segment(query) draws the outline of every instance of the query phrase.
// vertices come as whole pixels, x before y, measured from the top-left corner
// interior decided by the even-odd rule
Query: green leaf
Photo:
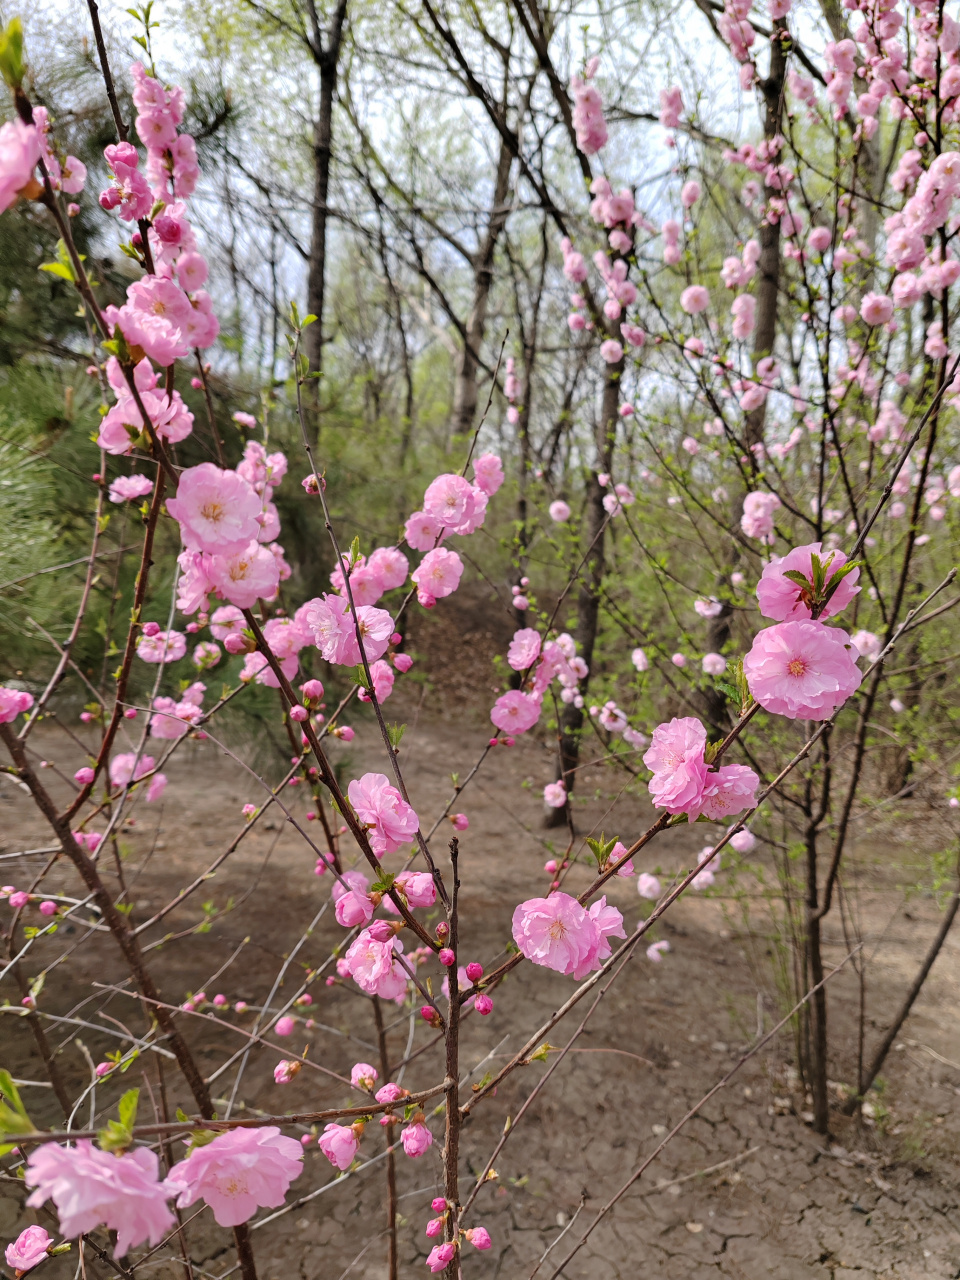
[[[132,1130],[135,1125],[138,1106],[139,1088],[132,1088],[123,1094],[118,1104],[118,1112],[120,1121],[128,1130]]]
[[[809,578],[800,571],[796,570],[783,571],[783,576],[787,578],[805,590],[810,591],[812,585]]]
[[[404,724],[395,723],[387,727],[388,740],[395,751],[399,748],[407,726]]]
[[[44,271],[50,274],[66,280],[71,283],[75,283],[75,278],[72,268],[55,262],[41,264],[39,270]]]
[[[599,839],[587,837],[587,843],[594,854],[599,870],[603,871],[610,859],[611,854],[618,841],[614,838],[608,841],[602,832]]]
[[[36,1127],[27,1114],[12,1076],[6,1070],[0,1070],[0,1135],[36,1132]]]
[[[23,42],[22,25],[19,18],[12,18],[0,36],[0,72],[8,85],[13,89],[18,89],[22,84],[24,72],[23,59]]]
[[[316,315],[311,313],[304,317],[300,325],[301,331],[308,327],[316,321],[318,317]]]
[[[376,892],[382,895],[386,895],[393,886],[395,879],[394,874],[385,872],[381,878],[371,885],[371,892]]]

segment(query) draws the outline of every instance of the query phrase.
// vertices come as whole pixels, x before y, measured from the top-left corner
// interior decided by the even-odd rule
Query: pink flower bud
[[[30,895],[24,891],[15,891],[9,895],[9,905],[16,910],[20,910],[28,904],[30,900]]]
[[[39,905],[39,910],[42,915],[49,917],[55,915],[57,911],[57,904],[51,900],[44,900]]]
[[[295,1021],[293,1017],[286,1015],[277,1020],[274,1030],[277,1035],[283,1037],[291,1035],[295,1028]]]
[[[475,1007],[478,1014],[482,1016],[486,1016],[493,1010],[493,1000],[487,995],[481,992],[475,999]]]
[[[447,1207],[447,1203],[444,1197],[435,1197],[431,1203],[431,1207],[434,1212],[439,1214],[445,1211]]]
[[[381,943],[389,941],[395,934],[395,930],[393,924],[385,920],[374,920],[367,930],[367,934],[374,940]]]
[[[242,1000],[237,1002],[234,1006],[235,1012],[240,1013],[245,1013],[249,1006],[247,1002]]]
[[[483,1251],[491,1248],[492,1242],[490,1235],[486,1228],[481,1226],[475,1228],[469,1229],[464,1232],[466,1237],[476,1249]]]
[[[304,697],[312,700],[322,698],[324,690],[322,682],[316,679],[310,679],[300,686]]]
[[[137,718],[138,712],[136,708],[130,707],[125,709],[123,713],[124,717],[131,720]]]
[[[226,1007],[229,1003],[227,999],[222,993],[219,993],[214,996],[213,1001],[214,1006],[218,1008]]]
[[[469,826],[469,820],[466,814],[460,813],[450,815],[450,820],[455,829],[459,831],[466,830]]]
[[[242,634],[236,633],[230,633],[223,642],[227,651],[232,654],[238,654],[246,652],[247,648],[247,643],[246,639]]]
[[[203,384],[201,378],[194,376],[196,377],[191,378],[191,386],[194,390],[198,390],[202,389]]]
[[[307,707],[296,705],[290,708],[290,717],[292,721],[302,722],[308,719],[309,713]]]
[[[471,962],[466,967],[466,976],[472,984],[476,982],[483,976],[483,966],[477,962]]]
[[[441,964],[447,967],[454,965],[456,959],[454,951],[449,948],[443,948],[439,953],[438,958]]]
[[[393,656],[394,667],[403,674],[409,671],[413,664],[413,658],[409,655],[405,653],[398,653]]]
[[[114,1064],[110,1062],[105,1061],[98,1063],[95,1069],[95,1076],[99,1079],[106,1075],[114,1069]]]
[[[79,718],[82,723],[89,723],[93,718],[93,714],[87,711],[85,711],[80,714]]]
[[[147,637],[152,637],[158,635],[161,629],[158,623],[152,621],[144,624],[143,629],[143,635]]]
[[[74,775],[74,779],[79,785],[84,786],[91,784],[96,776],[94,771],[91,767],[85,766],[77,770]]]
[[[429,1024],[434,1025],[437,1015],[433,1007],[429,1005],[422,1005],[420,1011],[422,1019]]]
[[[444,1222],[442,1217],[436,1217],[428,1222],[424,1233],[430,1238],[434,1238],[442,1234]]]

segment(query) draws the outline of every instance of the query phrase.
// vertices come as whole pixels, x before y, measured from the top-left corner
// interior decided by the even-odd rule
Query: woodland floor
[[[960,1277],[960,1118],[960,934],[948,941],[884,1072],[880,1114],[867,1124],[834,1114],[827,1144],[803,1121],[809,1107],[790,1067],[792,1043],[785,1035],[744,1066],[631,1189],[564,1272],[569,1280],[640,1277],[684,1280],[840,1277]],[[464,1253],[464,1280],[524,1280],[573,1216],[578,1218],[538,1272],[547,1278],[594,1214],[678,1120],[756,1038],[759,1016],[769,1028],[779,999],[770,976],[763,905],[754,898],[748,923],[725,872],[712,898],[687,896],[670,911],[659,933],[673,948],[659,966],[638,951],[495,1166],[500,1176],[480,1193],[473,1219],[488,1226],[495,1245],[488,1254]],[[166,998],[176,1003],[197,986],[254,1002],[263,999],[283,958],[329,895],[329,880],[313,876],[313,859],[287,824],[267,819],[174,922],[178,931],[200,920],[200,900],[236,904],[205,932],[169,942],[148,957]],[[492,963],[507,940],[513,906],[546,880],[540,869],[557,836],[540,828],[540,790],[551,769],[546,747],[529,738],[494,752],[461,804],[472,824],[462,836],[463,958]],[[254,781],[209,742],[188,744],[170,761],[164,808],[139,806],[124,839],[136,922],[191,879],[241,827],[240,805],[258,796]],[[866,1052],[877,1042],[938,924],[932,897],[908,894],[931,842],[946,839],[905,810],[882,831],[862,832],[845,886],[847,905],[868,938]],[[253,1233],[261,1280],[383,1280],[386,1274],[382,1164],[334,1185],[329,1165],[313,1143],[287,1202],[324,1186],[323,1193]],[[420,816],[438,814],[450,794],[450,772],[467,773],[489,731],[464,709],[468,691],[451,688],[423,704],[393,704],[409,724],[400,758]],[[573,989],[571,980],[526,965],[496,993],[493,1016],[466,1020],[462,1063],[468,1068],[494,1049],[502,1062]],[[50,971],[40,1007],[61,1016],[84,1003],[82,1041],[95,1062],[116,1043],[100,1032],[109,994],[91,984],[119,982],[124,976],[110,939],[95,934],[66,966]],[[359,1058],[373,1060],[369,1005],[350,988],[317,986],[312,1014],[319,1022],[358,1039],[299,1031],[295,1054],[310,1035],[313,1059],[341,1072]],[[440,1176],[439,1142],[416,1163],[399,1154],[402,1277],[426,1276],[424,1223]],[[254,1050],[242,1087],[248,1103],[272,1113],[339,1105],[345,1093],[306,1070],[283,1090],[272,1083],[277,1050]],[[502,1129],[545,1069],[540,1062],[513,1074],[462,1133],[464,1169],[481,1170]],[[611,775],[587,769],[579,780],[578,830],[632,836],[650,813],[636,797],[611,795]],[[840,1084],[855,1076],[858,984],[850,965],[829,984],[833,1079]],[[0,779],[0,854],[50,843],[30,805],[9,779]],[[227,1268],[229,1238],[204,1211],[186,1230],[197,1277],[219,1277]],[[691,863],[709,828],[668,831],[637,867],[668,874]],[[21,1019],[8,1015],[0,1023],[0,1063],[26,1080],[41,1078],[34,1043]],[[185,1018],[204,1070],[211,1071],[241,1043],[233,1031]],[[0,1183],[0,1239],[43,1217],[23,1208],[23,1187],[9,1177]],[[357,739],[338,752],[347,777],[382,765],[376,735],[360,720]],[[327,914],[303,949],[301,959],[316,965],[343,934]],[[73,1096],[90,1081],[86,1058],[74,1040],[58,1059]],[[409,1066],[402,1083],[413,1090],[441,1080],[440,1062],[428,1051]],[[25,1101],[39,1123],[61,1122],[49,1089],[24,1088]],[[618,881],[610,894],[630,928],[640,915],[634,881]],[[827,960],[835,964],[849,951],[837,909],[826,921]],[[115,994],[108,1015],[141,1026],[135,1001]],[[23,970],[30,980],[56,955],[54,944],[31,952]],[[44,1263],[45,1280],[76,1275],[76,1255]],[[183,1267],[146,1261],[136,1275],[180,1278]],[[549,1038],[562,1046],[587,1009],[585,1001]],[[410,1023],[400,1010],[389,1043],[401,1058]],[[173,1069],[166,1070],[171,1107],[191,1105]],[[383,1143],[373,1123],[360,1150],[370,1157]],[[24,885],[23,862],[9,861],[2,877]],[[60,947],[81,937],[81,926],[67,926],[54,941]],[[57,867],[53,883],[75,892],[72,874]],[[53,740],[40,733],[34,747],[54,753]],[[49,1026],[54,1044],[67,1039],[68,1028]],[[587,868],[576,867],[570,884],[587,884]],[[88,1275],[110,1274],[87,1255]],[[8,977],[0,995],[20,999]],[[439,858],[450,831],[433,841]]]

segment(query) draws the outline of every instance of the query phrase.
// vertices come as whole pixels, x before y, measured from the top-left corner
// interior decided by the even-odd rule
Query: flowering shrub
[[[0,128],[0,210],[35,201],[61,237],[58,277],[72,287],[97,345],[93,373],[104,393],[90,586],[108,502],[142,521],[133,607],[111,686],[83,711],[100,740],[88,758],[70,733],[69,800],[57,802],[27,744],[54,703],[87,611],[88,588],[52,679],[34,694],[11,681],[0,687],[0,730],[12,774],[31,795],[85,895],[66,904],[31,887],[4,886],[13,967],[70,915],[92,905],[122,958],[149,1024],[128,1055],[93,1068],[95,1083],[127,1070],[147,1045],[175,1058],[178,1120],[138,1126],[136,1089],[118,1099],[118,1117],[94,1135],[73,1128],[79,1101],[67,1098],[68,1133],[34,1127],[10,1075],[0,1074],[5,1160],[22,1170],[30,1208],[53,1204],[64,1238],[115,1232],[114,1257],[176,1242],[179,1211],[201,1203],[232,1236],[244,1280],[257,1276],[250,1224],[258,1210],[284,1207],[311,1143],[341,1176],[377,1159],[369,1125],[384,1132],[390,1270],[397,1275],[397,1159],[440,1160],[425,1266],[456,1277],[466,1245],[484,1253],[496,1243],[473,1207],[489,1173],[464,1175],[459,1130],[476,1105],[492,1106],[499,1081],[553,1052],[543,1029],[466,1094],[460,1023],[474,1014],[497,1025],[497,991],[509,973],[544,968],[571,979],[564,1014],[640,948],[652,964],[670,964],[670,943],[647,936],[682,893],[710,890],[726,860],[748,858],[766,821],[799,824],[811,860],[792,1009],[815,1027],[803,1066],[820,1131],[827,1131],[827,1018],[819,922],[829,911],[891,653],[956,599],[935,606],[938,527],[955,523],[960,467],[950,468],[960,390],[951,332],[950,290],[960,279],[953,247],[960,168],[954,141],[960,99],[957,24],[925,1],[908,9],[851,0],[852,37],[827,43],[813,83],[791,64],[790,0],[772,0],[769,66],[760,72],[749,4],[728,0],[716,23],[746,95],[757,87],[767,108],[762,139],[723,152],[739,202],[706,249],[699,236],[705,193],[723,194],[690,140],[701,133],[677,85],[658,94],[680,180],[660,225],[591,161],[610,144],[597,56],[551,86],[589,193],[568,229],[547,196],[570,307],[554,336],[591,366],[599,394],[599,424],[580,489],[563,497],[542,470],[515,540],[509,640],[472,774],[430,823],[399,760],[403,726],[387,726],[382,709],[415,666],[402,632],[414,609],[441,610],[508,519],[502,456],[481,450],[484,424],[428,483],[394,543],[343,549],[302,346],[321,317],[289,312],[289,407],[300,441],[274,450],[267,416],[234,415],[251,435],[232,467],[210,410],[214,461],[189,462],[201,430],[177,379],[192,359],[191,388],[211,404],[209,352],[220,331],[192,200],[202,176],[183,91],[137,61],[129,69],[138,147],[119,117],[98,199],[136,272],[121,304],[101,303],[62,196],[82,196],[87,175],[25,88],[18,25],[9,26],[0,58],[18,118]],[[296,1116],[235,1112],[251,1047],[283,1048],[271,1074],[278,1089],[315,1065],[296,1048],[305,1011],[324,994],[315,969],[281,1009],[257,1009],[223,1116],[182,1027],[194,1016],[234,1032],[250,1005],[200,990],[174,1006],[162,999],[126,899],[104,869],[132,808],[171,797],[164,765],[184,742],[221,734],[226,704],[259,691],[294,754],[279,785],[264,781],[223,861],[273,805],[308,847],[319,894],[343,935],[322,972],[373,1009],[381,1066],[358,1061],[342,1084],[345,1104]],[[506,954],[485,967],[461,943],[459,844],[471,821],[452,807],[493,750],[509,750],[524,733],[556,737],[556,770],[541,780],[546,822],[569,827],[569,843],[516,902]],[[645,831],[577,841],[577,773],[588,734],[655,811]],[[288,608],[292,567],[279,506],[289,471],[329,535],[329,587]],[[352,701],[369,705],[382,741],[382,768],[341,781],[327,739],[354,736],[344,718]],[[671,882],[633,863],[668,828],[698,822],[714,826],[695,864]],[[416,1037],[443,1050],[435,1082],[415,1092],[400,1083]],[[32,1226],[7,1248],[7,1265],[28,1272],[51,1255],[52,1237]],[[401,1066],[392,1067],[382,1016],[388,1002],[410,1013],[410,1042]],[[806,154],[799,117],[838,147],[838,169],[829,183]],[[633,929],[602,890],[614,876],[636,884],[644,916]],[[507,357],[501,392],[510,426],[526,421],[518,357]],[[909,147],[879,167],[875,146],[889,120],[916,130]],[[184,660],[204,674],[223,661],[233,680],[216,699],[203,681],[172,677]],[[43,1045],[43,982],[18,1003]],[[835,847],[825,882],[818,875],[817,842],[829,832]],[[183,905],[220,864],[218,859],[152,921]],[[888,186],[858,196],[858,166]],[[285,787],[300,787],[309,806],[303,822]],[[447,817],[454,831],[442,856],[434,834]],[[344,696],[332,711],[318,670]],[[590,869],[588,885],[575,894],[574,865]],[[831,787],[841,787],[838,821],[829,818]],[[878,229],[875,206],[893,209]]]

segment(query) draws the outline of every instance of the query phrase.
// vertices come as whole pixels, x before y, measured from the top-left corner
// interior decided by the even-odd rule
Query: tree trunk
[[[607,513],[603,505],[605,493],[598,480],[598,473],[611,473],[618,415],[620,384],[624,363],[622,357],[619,363],[607,366],[600,417],[596,429],[597,466],[588,477],[585,544],[589,551],[583,568],[578,597],[578,617],[575,635],[579,656],[592,668],[599,621],[601,587],[605,569],[605,525]],[[574,789],[584,717],[583,710],[571,703],[566,705],[561,718],[559,755],[557,777],[565,783],[568,797]],[[567,825],[567,811],[565,807],[551,810],[545,816],[544,825],[550,827]],[[581,682],[579,692],[585,696],[588,688],[589,676]]]
[[[321,374],[324,337],[323,331],[329,185],[332,154],[333,126],[333,108],[337,88],[338,64],[348,0],[339,0],[324,47],[312,3],[310,7],[313,26],[312,53],[320,74],[320,97],[319,114],[314,126],[313,152],[314,158],[314,182],[307,284],[307,311],[318,318],[304,333],[304,348],[310,372],[316,375]],[[311,444],[316,444],[319,426],[317,414],[308,414],[307,429]],[[315,402],[319,379],[314,380]]]
[[[453,430],[456,435],[467,436],[473,431],[478,398],[477,380],[480,349],[484,339],[489,299],[493,277],[493,266],[496,247],[507,220],[506,198],[509,188],[512,153],[505,140],[501,140],[492,202],[485,235],[478,249],[474,262],[474,297],[466,328],[466,336],[456,380],[454,398]]]

